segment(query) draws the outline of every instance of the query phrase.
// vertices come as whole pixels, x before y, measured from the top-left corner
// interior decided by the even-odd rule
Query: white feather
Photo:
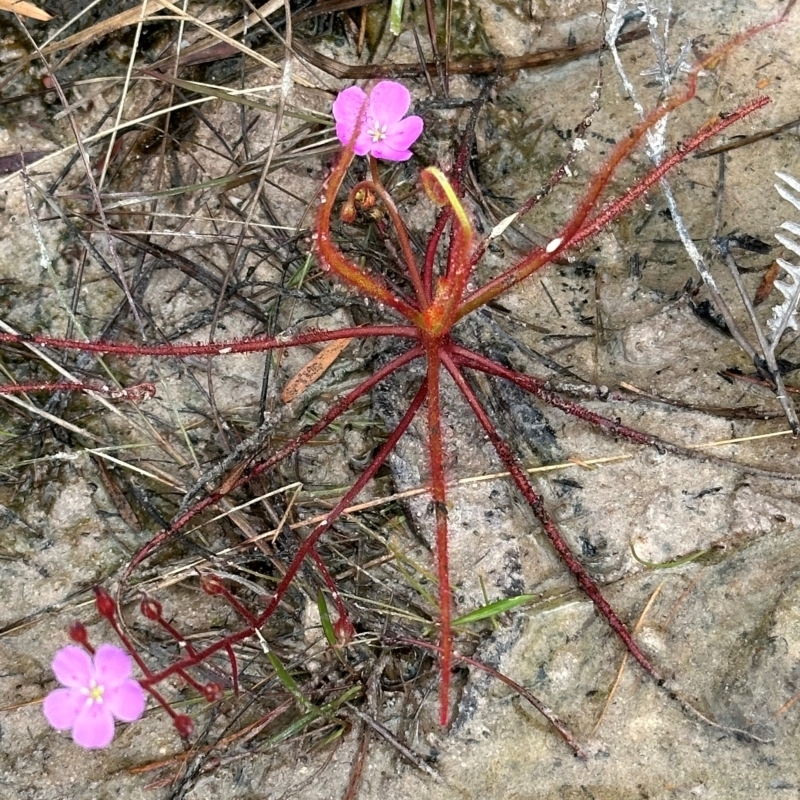
[[[800,266],[780,258],[776,262],[785,272],[788,280],[776,280],[774,284],[785,300],[772,308],[772,318],[766,323],[772,335],[773,350],[787,328],[798,330],[800,326],[798,322],[797,311],[800,300]],[[775,187],[781,197],[800,211],[800,181],[785,173],[779,172],[775,174],[783,183],[776,183]],[[800,224],[792,221],[787,221],[780,225],[782,229],[799,238],[795,239],[780,233],[775,235],[780,244],[800,258]]]

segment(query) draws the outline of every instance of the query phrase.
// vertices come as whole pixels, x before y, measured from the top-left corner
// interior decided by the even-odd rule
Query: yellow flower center
[[[102,685],[98,685],[93,679],[89,687],[81,689],[82,693],[87,695],[89,703],[102,703],[102,700],[104,692],[104,688]]]
[[[386,132],[387,126],[375,122],[368,132],[371,137],[373,142],[376,143],[383,140],[386,136]]]

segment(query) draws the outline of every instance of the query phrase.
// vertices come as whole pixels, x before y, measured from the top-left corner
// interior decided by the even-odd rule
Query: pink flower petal
[[[140,717],[144,711],[146,703],[144,691],[138,681],[130,679],[120,685],[107,689],[103,696],[103,702],[116,719],[126,722],[132,722]]]
[[[121,686],[129,680],[132,673],[132,662],[130,656],[120,648],[110,644],[101,644],[95,654],[94,661],[95,681],[107,691],[111,688]]]
[[[373,145],[371,151],[371,155],[378,159],[389,161],[405,161],[411,158],[412,152],[409,150],[400,151],[386,146],[385,142],[380,142]]]
[[[343,145],[348,146],[361,119],[362,127],[365,128],[366,113],[368,102],[366,93],[359,86],[353,86],[340,92],[333,104],[333,115],[336,122],[336,131],[337,137]],[[363,140],[365,132],[360,130],[358,139]],[[363,156],[367,150],[360,152],[356,153]],[[364,140],[357,143],[363,146]]]
[[[76,689],[60,688],[48,694],[43,703],[43,712],[49,724],[57,730],[65,730],[72,727],[77,717],[87,700],[87,696]]]
[[[411,96],[407,88],[396,81],[381,81],[374,86],[368,96],[360,87],[354,86],[344,90],[338,95],[333,105],[333,114],[336,121],[336,135],[344,146],[352,145],[355,154],[361,156],[369,154],[377,158],[395,161],[404,161],[411,157],[410,147],[422,132],[423,122],[420,117],[403,118],[410,106]]]
[[[423,128],[423,119],[417,116],[411,116],[395,124],[387,130],[386,137],[379,143],[392,150],[399,151],[407,151],[414,142],[418,139],[422,132]]]
[[[76,646],[66,646],[57,652],[52,663],[52,668],[56,678],[63,685],[69,688],[84,688],[89,686],[94,676],[94,668],[91,657],[85,650]]]
[[[369,98],[371,115],[382,125],[391,126],[400,121],[409,109],[411,101],[411,95],[406,87],[396,81],[381,81],[371,90]]]
[[[114,738],[114,719],[112,714],[105,703],[92,702],[85,705],[79,713],[72,728],[73,740],[82,747],[91,749],[107,747]]]
[[[356,155],[363,156],[367,154],[372,146],[373,142],[371,137],[367,131],[367,126],[364,124],[364,129],[359,134],[355,141],[354,148],[354,152]],[[342,137],[338,137],[338,125],[337,127],[337,136],[342,142]],[[346,143],[350,143],[348,138]]]

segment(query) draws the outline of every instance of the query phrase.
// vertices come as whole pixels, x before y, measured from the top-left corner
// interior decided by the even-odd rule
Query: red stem
[[[625,625],[619,618],[584,567],[571,551],[555,522],[546,509],[540,495],[534,490],[524,469],[509,446],[501,436],[483,408],[455,362],[447,351],[441,353],[441,362],[451,375],[487,434],[500,459],[533,512],[556,551],[576,579],[579,585],[621,640],[630,653],[648,674],[660,682],[661,677],[640,649]]]
[[[564,251],[575,247],[601,230],[618,217],[665,175],[671,169],[707,140],[734,123],[770,102],[770,98],[763,96],[755,98],[691,137],[687,143],[678,146],[675,152],[641,179],[618,199],[608,204],[590,221],[586,222],[618,166],[656,122],[673,110],[693,98],[696,91],[696,70],[690,74],[689,85],[685,93],[673,99],[647,116],[634,130],[629,137],[618,145],[591,183],[588,191],[575,214],[546,248],[538,248],[468,297],[458,310],[457,320],[462,318],[527,278],[534,272],[547,264]]]
[[[167,711],[177,726],[180,715],[175,712],[167,701],[154,687],[162,678],[163,672],[154,673],[143,659],[117,619],[117,608],[110,596],[100,587],[95,587],[97,610],[109,623],[124,646],[146,677],[139,680],[140,685]],[[177,642],[183,646],[187,653],[169,674],[176,674],[200,693],[204,693],[204,687],[187,673],[185,669],[201,662],[196,651],[191,647],[171,625],[165,621],[159,612],[157,620]],[[94,652],[92,647],[89,652]]]
[[[420,387],[415,397],[398,425],[359,478],[332,510],[325,521],[319,524],[303,542],[274,593],[267,607],[258,617],[254,626],[248,626],[240,631],[230,634],[204,649],[197,651],[194,658],[186,658],[166,668],[152,677],[155,684],[170,676],[206,660],[220,650],[225,649],[253,635],[253,629],[262,627],[275,611],[283,598],[305,559],[312,551],[320,536],[328,530],[377,472],[394,447],[405,432],[424,401],[427,391],[427,386],[424,382]]]
[[[478,660],[453,652],[453,660],[478,669],[504,683],[526,700],[543,715],[562,737],[578,757],[585,760],[587,756],[565,725],[552,710],[530,692],[512,679],[494,668]],[[396,636],[386,640],[388,644],[396,643],[414,646],[442,654],[442,648],[429,642],[404,636]]]
[[[106,341],[83,341],[42,336],[0,333],[0,343],[34,344],[64,350],[114,355],[168,357],[215,356],[260,352],[349,338],[394,336],[415,339],[421,338],[418,329],[410,326],[375,326],[344,328],[331,331],[313,330],[291,337],[256,337],[251,339],[222,341],[210,343],[145,345],[129,344]]]
[[[420,321],[420,311],[400,298],[379,278],[369,273],[348,258],[333,244],[330,227],[332,210],[337,195],[353,157],[352,145],[345,148],[325,186],[321,199],[315,227],[314,240],[321,267],[326,271],[331,271],[346,284],[350,286],[363,295],[371,298],[377,302],[395,310],[406,319],[415,324]]]
[[[488,97],[490,87],[488,83],[477,99],[462,136],[460,145],[456,159],[449,176],[450,182],[457,197],[462,198],[464,194],[463,183],[463,174],[472,150],[479,111]],[[441,210],[436,220],[427,244],[424,264],[423,283],[427,299],[430,303],[433,296],[433,278],[436,252],[442,236],[451,217],[452,211],[449,207]]]
[[[457,365],[469,367],[510,381],[524,390],[537,397],[547,404],[575,417],[594,425],[610,435],[624,438],[634,443],[659,448],[675,448],[675,446],[656,437],[636,430],[590,410],[561,396],[549,388],[546,381],[515,372],[480,354],[459,346],[453,346],[450,351]]]
[[[423,287],[429,303],[433,296],[433,279],[436,254],[441,237],[452,215],[452,210],[448,207],[440,212],[437,218],[427,244],[424,263],[423,282]],[[453,189],[457,191],[455,184]]]
[[[423,383],[420,387],[412,402],[398,425],[359,478],[331,511],[326,520],[319,524],[303,543],[277,588],[267,608],[258,617],[259,628],[271,616],[291,583],[300,566],[317,541],[341,515],[374,476],[409,426],[422,404],[427,393],[427,385]],[[335,591],[334,599],[338,599],[338,591]]]
[[[335,403],[323,417],[310,428],[264,461],[247,470],[230,486],[224,492],[218,491],[210,494],[185,512],[146,544],[131,560],[122,575],[121,583],[125,583],[138,565],[180,530],[194,517],[206,508],[215,504],[226,494],[234,490],[270,469],[327,428],[335,419],[343,413],[358,399],[398,369],[423,355],[422,347],[417,346],[391,361],[373,375]]]
[[[377,193],[388,213],[397,234],[399,243],[410,279],[415,292],[419,308],[424,309],[428,304],[419,269],[410,241],[406,226],[393,200],[381,183],[373,181],[361,181],[350,192],[351,201],[360,188],[366,188]],[[369,160],[373,160],[372,155]]]
[[[449,576],[447,503],[444,464],[444,449],[441,425],[440,358],[442,343],[437,339],[426,344],[428,397],[427,402],[429,451],[431,478],[431,495],[435,517],[437,570],[439,589],[440,638],[441,649],[440,712],[440,724],[445,727],[448,723],[450,674],[452,663],[452,593]]]
[[[772,100],[767,96],[760,96],[739,107],[735,111],[698,132],[686,142],[679,145],[673,154],[663,161],[620,198],[606,205],[597,216],[583,226],[567,243],[570,248],[578,246],[585,240],[594,235],[623,213],[640,197],[644,194],[670,170],[706,141],[744,117],[767,105]]]
[[[454,210],[451,219],[451,235],[446,272],[436,284],[432,307],[426,310],[426,320],[428,331],[438,335],[449,333],[459,316],[460,306],[475,264],[471,257],[473,246],[473,232],[471,226]]]

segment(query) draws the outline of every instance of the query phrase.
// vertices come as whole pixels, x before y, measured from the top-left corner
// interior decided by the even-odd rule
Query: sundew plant
[[[109,494],[140,536],[127,562],[91,592],[102,625],[69,627],[69,641],[52,647],[53,673],[59,684],[43,699],[46,721],[57,731],[69,732],[77,745],[95,750],[111,744],[116,724],[139,720],[149,707],[167,714],[188,744],[209,709],[239,721],[235,735],[247,741],[262,733],[275,743],[307,731],[319,732],[318,742],[329,743],[365,712],[352,709],[357,699],[374,700],[376,679],[365,664],[410,654],[436,664],[438,721],[444,728],[458,711],[457,669],[483,670],[512,688],[547,718],[573,751],[582,756],[581,746],[554,712],[510,676],[468,654],[458,631],[473,622],[492,620],[528,601],[527,594],[495,602],[490,597],[481,609],[458,607],[449,563],[454,444],[447,431],[449,414],[468,414],[571,579],[642,674],[676,698],[669,683],[673,665],[655,661],[574,550],[525,467],[517,445],[494,418],[479,387],[484,378],[503,383],[613,439],[683,458],[732,466],[621,422],[580,403],[572,393],[516,369],[463,334],[468,322],[555,263],[565,263],[657,191],[665,178],[703,147],[752,118],[771,101],[765,94],[726,109],[619,186],[619,174],[670,114],[678,114],[697,97],[699,82],[725,58],[732,58],[790,10],[700,56],[639,123],[617,141],[594,173],[584,177],[579,198],[540,244],[532,243],[488,277],[483,263],[495,240],[570,178],[586,147],[594,111],[576,127],[567,157],[537,193],[492,228],[479,223],[474,192],[469,191],[475,128],[487,88],[460,129],[451,163],[426,164],[419,155],[427,130],[426,110],[413,106],[409,81],[367,79],[336,92],[331,109],[336,137],[313,207],[296,210],[308,220],[308,235],[297,236],[292,272],[259,290],[315,310],[286,329],[241,291],[249,275],[233,271],[221,277],[107,219],[142,199],[133,193],[104,194],[103,181],[116,168],[110,154],[87,169],[94,206],[82,219],[111,232],[108,260],[137,335],[110,324],[100,335],[82,337],[71,322],[62,336],[4,326],[0,341],[21,361],[25,351],[45,354],[62,379],[26,379],[23,371],[0,389],[9,399],[39,393],[53,398],[46,420],[72,403],[79,418],[87,404],[103,403],[112,417],[120,403],[133,409],[137,427],[151,427],[150,405],[174,390],[161,365],[177,365],[176,374],[205,364],[209,387],[216,381],[211,366],[255,356],[291,362],[295,377],[280,387],[282,403],[265,404],[254,431],[223,420],[212,386],[208,414],[220,436],[222,453],[213,466],[185,463],[192,480],[178,484],[156,465],[138,469],[147,483],[163,481],[169,492],[155,500],[132,484],[123,492],[103,461]],[[393,555],[408,586],[397,599],[382,586],[372,607],[360,593],[370,559],[354,558],[351,569],[342,553],[366,524],[353,521],[361,504],[369,505],[388,484],[388,463],[403,437],[421,431],[429,566]],[[141,312],[140,274],[115,273],[119,245],[171,262],[253,315],[260,329],[234,338],[225,337],[217,307],[199,315],[183,334],[164,340]],[[402,376],[408,394],[398,394],[395,425],[376,437],[373,423],[362,438],[351,485],[317,501],[309,522],[293,507],[300,497],[302,480],[292,490],[276,490],[287,474],[300,472],[310,448],[327,446],[361,424],[374,392]],[[203,606],[217,609],[215,621],[199,634],[191,629],[195,601],[182,596],[155,599],[174,558]],[[313,627],[319,634],[300,655],[286,644],[291,629]],[[229,181],[268,183],[268,168],[260,172],[245,165]],[[791,477],[779,469],[732,464],[750,474],[782,480]],[[337,359],[349,349],[359,353],[360,368],[337,373]],[[412,197],[432,222],[423,228],[405,212]],[[178,94],[191,90],[183,79],[164,71],[161,81]],[[309,271],[323,288],[311,303],[302,293]],[[263,503],[270,532],[247,509],[257,501]],[[255,214],[256,204],[238,207],[243,232]],[[232,525],[243,532],[246,552],[221,526]],[[219,243],[239,254],[244,236]],[[310,362],[296,367],[296,354],[314,348]],[[353,232],[369,231],[364,247],[355,246]],[[107,380],[97,380],[96,363],[110,366]],[[34,205],[35,175],[26,178],[31,206]],[[75,353],[79,361],[67,370],[59,361]],[[277,402],[278,389],[263,385],[263,395]],[[446,400],[453,389],[461,404],[456,410]],[[270,696],[266,712],[257,709],[260,696]],[[267,162],[276,156],[276,141],[269,142]],[[235,703],[247,699],[241,721]],[[153,203],[171,191],[167,187],[152,196]]]

